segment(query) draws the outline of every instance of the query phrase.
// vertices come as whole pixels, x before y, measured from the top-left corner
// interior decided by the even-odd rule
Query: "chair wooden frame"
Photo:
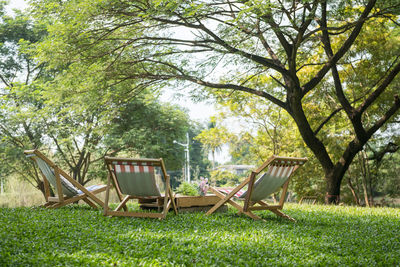
[[[300,199],[299,204],[307,204],[312,205],[316,204],[317,198],[316,196],[304,196]]]
[[[106,194],[103,214],[106,216],[123,216],[145,218],[153,218],[164,219],[172,205],[176,215],[178,212],[172,190],[170,186],[170,176],[168,175],[162,158],[158,159],[152,159],[118,158],[105,156],[105,162],[108,172],[108,177]],[[165,192],[164,196],[145,196],[147,197],[140,196],[128,195],[124,196],[121,189],[113,167],[113,162],[123,162],[140,164],[143,163],[151,163],[153,166],[160,167],[163,177],[165,177]],[[131,199],[137,199],[146,202],[150,200],[155,200],[156,202],[155,207],[163,206],[162,212],[155,213],[151,212],[129,212],[126,203]],[[110,190],[112,186],[116,189],[117,195],[120,201],[119,205],[114,210],[110,210],[108,205],[109,203],[109,198]],[[120,210],[124,208],[124,212]]]
[[[240,184],[227,194],[222,193],[216,188],[210,186],[210,190],[221,199],[218,203],[213,206],[206,214],[209,215],[215,211],[221,206],[226,203],[230,204],[239,211],[239,214],[242,213],[256,220],[262,219],[251,211],[260,210],[268,210],[281,217],[294,221],[295,220],[281,211],[282,210],[286,199],[286,195],[291,175],[303,164],[309,159],[305,158],[283,157],[274,155],[263,163],[259,168],[254,171]],[[282,187],[282,192],[279,200],[279,204],[275,205],[269,205],[265,202],[260,200],[258,201],[251,201],[252,193],[255,187],[256,178],[263,170],[272,165],[273,164],[284,166],[295,166],[288,176],[287,180]],[[247,184],[247,192],[242,205],[235,201],[233,199],[236,193],[246,186]],[[279,163],[277,162],[286,162],[284,163]]]
[[[57,196],[50,196],[50,184],[47,178],[44,173],[40,169],[40,172],[43,178],[45,198],[46,202],[42,207],[51,208],[57,208],[82,200],[90,206],[96,209],[100,208],[96,204],[104,208],[104,202],[97,197],[95,195],[106,190],[106,185],[103,185],[96,189],[92,191],[90,191],[75,180],[39,151],[35,149],[36,150],[25,150],[24,153],[27,157],[29,157],[36,162],[33,157],[37,157],[41,159],[53,169],[56,180],[56,186],[54,189]],[[61,176],[82,192],[82,193],[72,197],[64,196],[62,189]]]

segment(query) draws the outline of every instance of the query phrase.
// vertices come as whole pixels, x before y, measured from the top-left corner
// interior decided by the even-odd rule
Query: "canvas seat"
[[[228,203],[240,211],[238,213],[243,213],[254,219],[260,219],[260,217],[254,214],[252,211],[259,210],[269,210],[277,215],[294,221],[295,220],[282,212],[281,211],[284,204],[288,186],[291,175],[301,166],[307,161],[307,158],[279,157],[274,155],[260,166],[257,170],[253,171],[241,184],[236,187],[230,188],[226,188],[210,187],[210,190],[221,199],[221,200],[207,212],[207,215],[211,214],[224,204]],[[263,201],[267,198],[267,197],[281,189],[282,187],[282,191],[278,205],[270,205]],[[236,198],[243,201],[242,205],[232,199]],[[243,189],[247,186],[247,190]]]
[[[106,185],[95,185],[84,187],[71,177],[45,156],[39,150],[27,150],[23,152],[27,157],[33,160],[38,166],[43,178],[46,203],[42,206],[49,208],[58,208],[81,200],[85,202],[93,208],[98,208],[97,204],[102,207],[104,206],[104,202],[97,197],[95,195],[106,190]],[[56,196],[50,196],[50,185],[54,190]]]
[[[168,211],[172,207],[177,215],[177,210],[170,184],[170,178],[166,171],[166,169],[162,159],[137,159],[125,158],[105,157],[105,163],[109,173],[108,178],[108,188],[106,192],[104,211],[104,216],[123,216],[155,218],[164,219]],[[154,207],[162,207],[162,211],[157,213],[155,212],[129,212],[126,203],[133,198],[139,201],[146,202],[148,207],[152,205],[148,204],[154,202]],[[108,205],[111,183],[116,190],[120,202],[115,210],[110,210]],[[164,186],[164,194],[160,189],[161,185]],[[158,176],[160,185],[155,181]]]

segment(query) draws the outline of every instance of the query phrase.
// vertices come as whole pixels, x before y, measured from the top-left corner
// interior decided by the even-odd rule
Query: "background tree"
[[[234,118],[237,124],[241,124],[243,130],[235,136],[237,138],[231,138],[230,147],[230,151],[233,163],[238,164],[260,165],[273,154],[300,157],[309,157],[309,162],[299,172],[291,182],[290,186],[298,198],[309,195],[318,196],[322,201],[324,196],[324,186],[320,178],[323,174],[320,169],[318,163],[313,156],[311,152],[304,144],[298,130],[288,114],[282,110],[276,110],[271,103],[266,102],[262,99],[247,93],[236,93],[228,98],[224,97],[223,92],[211,91],[210,94],[215,98],[220,109],[221,120],[226,123],[231,122]]]
[[[206,150],[201,142],[195,138],[197,136],[204,130],[205,126],[197,122],[192,122],[189,130],[190,148],[189,146],[190,152],[190,156],[191,174],[191,178],[195,181],[200,181],[200,177],[209,177],[210,174],[209,171],[211,163],[208,158],[209,152]],[[181,152],[181,156],[183,153],[183,148],[184,147],[180,146]]]
[[[38,15],[53,20],[49,29],[51,35],[47,42],[42,43],[41,57],[51,59],[56,64],[79,61],[100,64],[109,76],[121,81],[132,80],[139,85],[165,85],[174,80],[187,81],[210,88],[226,90],[229,95],[239,91],[251,93],[273,103],[279,108],[284,109],[293,119],[304,141],[315,156],[323,169],[326,183],[326,202],[338,204],[341,183],[345,173],[356,155],[379,129],[398,114],[400,103],[398,96],[398,74],[400,70],[398,38],[398,17],[399,7],[397,1],[336,1],[332,3],[323,0],[295,1],[233,1],[227,0],[203,1],[137,1],[133,2],[100,0],[61,2],[53,0],[37,0],[33,2]],[[346,119],[340,136],[330,134],[334,118],[339,115]],[[331,153],[327,144],[340,137],[343,141],[339,152]],[[265,87],[261,81],[266,75],[275,81],[273,86]],[[316,110],[326,110],[327,116],[319,119],[314,115]],[[331,102],[325,102],[321,96],[330,96]],[[374,115],[366,118],[367,111]]]
[[[38,64],[32,57],[32,47],[47,34],[43,23],[37,23],[21,12],[16,11],[16,15],[12,18],[2,13],[0,29],[0,55],[2,59],[0,66],[1,93],[0,104],[0,152],[2,160],[1,170],[4,176],[14,175],[26,180],[44,193],[42,178],[39,171],[30,160],[26,160],[22,152],[26,149],[40,149],[68,172],[80,183],[84,185],[94,179],[102,178],[104,174],[103,158],[106,153],[116,154],[122,151],[139,156],[147,156],[166,157],[172,168],[178,168],[183,161],[174,153],[169,153],[173,148],[172,139],[180,138],[188,129],[190,122],[186,114],[177,107],[166,104],[160,104],[154,97],[152,91],[145,90],[127,95],[131,89],[130,84],[105,80],[103,72],[99,72],[96,66],[87,67],[79,64],[71,66],[62,65],[54,66],[44,63]],[[122,101],[119,92],[125,93]],[[2,1],[1,10],[5,7]],[[105,90],[96,90],[101,87]]]
[[[374,197],[384,195],[394,197],[399,193],[397,184],[400,182],[400,176],[394,172],[396,168],[398,158],[395,153],[399,150],[399,145],[390,141],[385,145],[379,147],[379,143],[383,143],[388,140],[375,139],[369,142],[364,150],[359,153],[355,161],[350,167],[348,174],[346,175],[348,186],[351,191],[355,204],[372,207],[376,205]],[[383,160],[385,156],[389,160]],[[395,190],[388,189],[390,188]]]
[[[47,34],[43,24],[34,22],[27,16],[19,11],[15,11],[15,16],[8,16],[4,11],[6,2],[1,0],[0,5],[0,126],[0,153],[2,178],[14,174],[30,183],[44,194],[44,189],[41,175],[32,166],[29,161],[25,159],[23,152],[25,148],[30,147],[46,149],[43,139],[45,126],[36,120],[36,113],[43,106],[43,102],[38,96],[42,90],[40,81],[48,79],[49,73],[44,71],[44,64],[38,64],[27,51],[27,47],[31,44],[39,41]]]
[[[216,126],[215,121],[214,123],[214,118],[212,118],[211,126],[209,129],[205,129],[200,132],[195,138],[195,140],[197,140],[201,142],[206,150],[210,151],[212,156],[212,168],[214,171],[215,167],[215,153],[220,150],[223,145],[227,143],[228,143],[232,136],[224,126]]]
[[[122,104],[119,108],[118,116],[112,121],[113,126],[109,135],[107,135],[107,142],[112,150],[117,151],[124,151],[124,153],[132,153],[145,157],[154,158],[158,158],[162,157],[168,167],[175,170],[182,166],[183,161],[178,154],[175,144],[174,146],[172,141],[184,137],[190,125],[190,121],[186,113],[185,113],[177,107],[164,103],[160,103],[155,99],[150,99],[149,95],[145,101],[141,96],[137,96],[134,100]]]

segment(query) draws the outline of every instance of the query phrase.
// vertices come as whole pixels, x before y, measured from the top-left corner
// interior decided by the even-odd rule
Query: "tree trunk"
[[[336,164],[331,170],[325,171],[325,177],[327,184],[327,193],[325,199],[326,204],[339,204],[340,198],[340,188],[341,182],[345,174],[354,158],[357,153],[361,150],[362,146],[353,141],[348,145],[348,146],[342,156]]]
[[[368,158],[366,153],[364,149],[363,151],[362,151],[365,164],[366,171],[367,177],[366,175],[367,181],[367,186],[369,197],[369,201],[370,207],[372,207],[374,206],[373,195],[372,179],[372,175],[370,169],[368,161]]]
[[[301,109],[293,114],[297,125],[301,135],[306,144],[312,151],[320,163],[325,173],[326,189],[325,204],[339,204],[340,200],[340,188],[341,182],[354,157],[358,152],[362,146],[358,142],[352,141],[350,143],[337,163],[333,164],[323,143],[315,135],[306,119]],[[296,114],[300,116],[295,118]]]
[[[365,205],[369,207],[371,206],[369,201],[367,185],[367,172],[365,159],[363,153],[360,152],[358,155],[360,166],[361,171],[362,183],[364,197]]]
[[[327,192],[325,196],[325,203],[328,204],[339,204],[340,200],[340,187],[341,181],[343,176],[341,177],[338,175],[333,171],[330,173],[325,177],[327,185]]]
[[[212,169],[215,170],[215,152],[216,151],[212,150]]]
[[[351,179],[349,176],[348,181],[348,187],[349,187],[351,191],[355,202],[357,206],[360,206],[360,202],[356,192],[353,185],[351,181]]]

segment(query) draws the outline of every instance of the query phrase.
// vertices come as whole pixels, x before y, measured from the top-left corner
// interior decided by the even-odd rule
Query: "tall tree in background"
[[[43,140],[44,130],[45,126],[36,120],[36,114],[43,106],[43,102],[38,96],[42,88],[39,81],[46,78],[49,73],[44,72],[44,64],[38,64],[26,51],[28,46],[39,41],[47,34],[44,25],[32,21],[23,13],[16,11],[14,16],[9,16],[5,14],[5,1],[1,1],[0,4],[0,150],[1,164],[0,169],[3,175],[7,176],[12,173],[17,174],[38,189],[44,193],[44,187],[41,175],[32,166],[30,162],[26,160],[22,152],[26,147],[44,148]]]
[[[118,108],[118,114],[112,121],[111,131],[107,134],[105,142],[115,154],[119,151],[133,155],[151,158],[163,158],[168,170],[176,170],[181,168],[183,163],[183,159],[179,153],[177,147],[173,144],[173,140],[178,140],[184,137],[190,126],[190,121],[188,115],[182,110],[176,106],[159,102],[153,97],[148,94],[144,100],[143,95],[139,95],[134,99],[129,102],[121,104]]]
[[[211,152],[212,158],[212,168],[214,171],[215,167],[215,152],[220,151],[223,145],[228,143],[230,140],[232,136],[227,129],[223,126],[217,126],[214,118],[212,118],[212,122],[210,123],[210,127],[207,129],[202,130],[194,139],[199,141],[203,144],[205,149]]]
[[[223,92],[211,92],[214,97],[216,97],[217,103],[221,111],[220,114],[221,120],[227,123],[236,119],[237,123],[242,125],[242,130],[241,134],[252,144],[249,152],[253,154],[253,158],[246,164],[254,163],[258,160],[260,164],[273,154],[277,155],[298,156],[309,156],[304,152],[299,151],[299,146],[301,146],[302,140],[295,125],[288,114],[288,113],[281,109],[276,109],[272,103],[267,102],[262,99],[251,94],[241,92],[237,92],[227,98]]]
[[[78,64],[69,69],[66,65],[50,66],[46,62],[39,64],[32,57],[32,47],[48,33],[43,23],[37,23],[24,13],[17,11],[14,16],[8,16],[3,13],[4,3],[0,1],[0,55],[1,59],[0,66],[0,149],[2,178],[12,174],[27,181],[44,193],[43,181],[37,166],[24,158],[23,149],[39,149],[50,157],[76,180],[83,185],[104,175],[103,156],[108,153],[117,153],[122,151],[138,156],[166,157],[166,161],[175,164],[172,168],[177,168],[183,162],[173,153],[168,153],[174,146],[171,140],[180,138],[185,135],[190,123],[188,116],[176,106],[161,104],[154,98],[153,92],[143,89],[140,93],[136,91],[128,97],[126,93],[131,90],[129,83],[112,82],[104,85],[104,72],[97,72],[96,65],[89,68]],[[123,99],[119,96],[121,91],[125,92]],[[82,95],[81,90],[88,91]]]
[[[353,159],[373,135],[399,113],[400,101],[398,96],[400,64],[399,29],[398,17],[399,1],[349,1],[345,0],[332,2],[321,0],[295,1],[242,1],[220,0],[205,1],[157,0],[119,1],[102,0],[76,1],[33,0],[37,15],[52,20],[50,31],[51,35],[47,42],[42,43],[39,49],[42,58],[51,59],[54,64],[84,62],[89,65],[97,64],[114,80],[135,81],[137,89],[150,85],[163,85],[174,80],[191,82],[211,89],[224,89],[230,95],[237,91],[248,92],[273,103],[278,108],[284,109],[293,119],[304,141],[318,160],[325,174],[326,186],[326,203],[338,203],[342,179]],[[330,132],[334,118],[339,115],[345,118],[343,130],[339,134]],[[328,144],[339,138],[343,140],[339,153],[331,153]],[[267,76],[275,81],[267,86],[262,82]],[[364,116],[368,110],[370,116]]]

